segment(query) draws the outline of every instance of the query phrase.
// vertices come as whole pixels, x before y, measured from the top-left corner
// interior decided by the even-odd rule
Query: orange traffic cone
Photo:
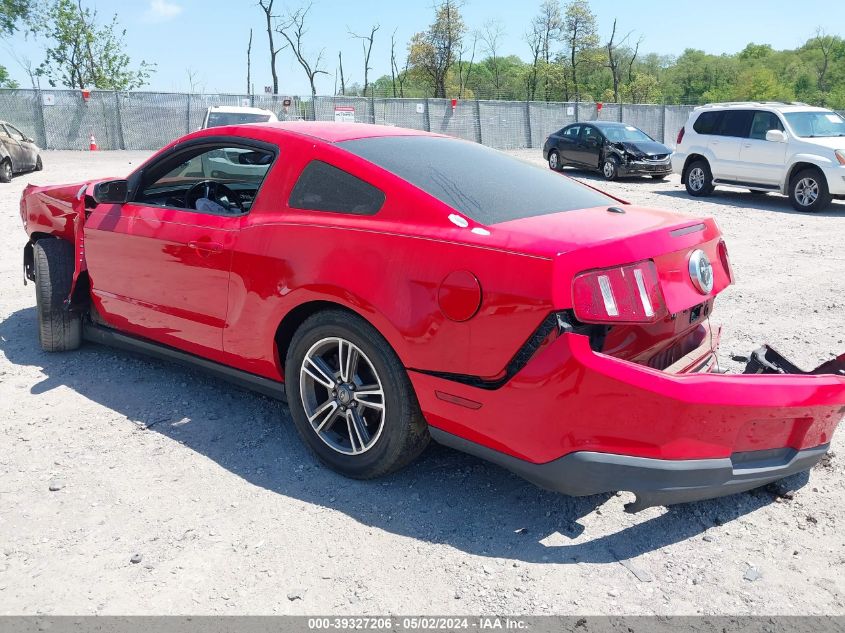
[[[89,150],[92,151],[97,151],[98,149],[97,143],[94,135],[93,132],[90,136],[89,143]]]

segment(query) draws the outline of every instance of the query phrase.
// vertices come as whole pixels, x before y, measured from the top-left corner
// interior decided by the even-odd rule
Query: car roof
[[[716,103],[708,104],[695,108],[694,112],[702,112],[710,110],[754,110],[756,109],[769,111],[788,112],[810,111],[825,112],[830,112],[828,108],[818,107],[796,102],[787,103],[781,102],[727,102],[725,103]]]

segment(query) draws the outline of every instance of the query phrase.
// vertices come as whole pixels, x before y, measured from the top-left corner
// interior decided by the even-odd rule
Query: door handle
[[[214,242],[205,242],[191,241],[188,243],[188,247],[201,252],[210,253],[218,253],[223,249],[222,244]]]

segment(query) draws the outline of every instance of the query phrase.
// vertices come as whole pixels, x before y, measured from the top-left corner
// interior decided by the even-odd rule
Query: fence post
[[[187,99],[186,108],[186,134],[189,134],[191,132],[190,125],[191,100],[191,94],[189,93],[185,95]]]
[[[480,110],[480,103],[479,99],[475,99],[475,114],[477,126],[477,132],[476,136],[478,144],[483,144],[482,135],[482,126]]]
[[[667,142],[666,141],[666,108],[665,101],[661,107],[661,138],[663,143]]]
[[[430,132],[431,130],[430,118],[429,105],[429,100],[427,96],[425,99],[425,118],[424,116],[425,124],[425,131]]]
[[[41,89],[38,87],[36,94],[38,105],[38,114],[42,132],[43,134],[43,149],[49,149],[49,144],[47,136],[47,132],[44,108],[43,95]]]
[[[371,96],[370,100],[371,116],[371,123],[374,124],[376,123],[376,117],[375,102],[374,89],[371,85]]]
[[[531,121],[531,112],[530,101],[526,99],[526,128],[527,148],[533,148],[533,139]]]
[[[115,90],[114,92],[117,124],[118,138],[119,150],[126,150],[125,143],[124,134],[121,111],[119,91]]]

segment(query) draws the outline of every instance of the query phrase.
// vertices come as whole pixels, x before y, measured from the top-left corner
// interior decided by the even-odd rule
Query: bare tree
[[[459,88],[458,97],[463,99],[467,87],[474,62],[479,36],[478,32],[472,32],[472,44],[470,50],[470,58],[468,62],[463,59],[465,50],[462,45],[458,57],[458,70]],[[466,67],[466,72],[463,71]]]
[[[634,49],[631,55],[627,62],[628,72],[627,70],[628,78],[628,83],[632,83],[634,79],[633,67],[635,62],[638,55],[639,48],[643,40],[643,35],[637,41],[635,45]]]
[[[261,8],[265,15],[270,54],[270,64],[273,83],[273,95],[278,94],[278,77],[276,67],[276,62],[277,56],[281,49],[275,47],[274,38],[274,22],[277,16],[272,13],[275,0],[259,0],[258,4]]]
[[[375,24],[371,28],[369,35],[360,35],[353,32],[347,28],[349,33],[353,38],[361,40],[364,58],[364,75],[363,94],[366,95],[366,92],[369,85],[368,76],[368,72],[373,69],[370,65],[370,60],[375,34],[379,30],[380,26],[379,24]]]
[[[536,21],[532,21],[531,28],[525,33],[524,38],[530,49],[532,58],[531,69],[527,77],[527,96],[529,101],[535,100],[538,82],[539,62],[542,50],[542,33]]]
[[[391,36],[391,73],[392,85],[393,97],[396,98],[397,96],[396,83],[398,71],[396,63],[395,46],[396,43],[395,38],[397,29],[395,29]]]
[[[614,97],[614,101],[619,104],[620,98],[619,92],[620,78],[620,60],[617,54],[617,49],[624,44],[630,36],[632,32],[627,33],[619,42],[614,42],[616,35],[617,20],[614,18],[612,32],[610,38],[605,46],[607,50],[607,58],[606,67],[610,69],[612,76]]]
[[[540,12],[532,22],[532,33],[538,38],[539,52],[538,58],[543,60],[544,64],[543,83],[545,100],[549,101],[549,81],[548,72],[551,61],[553,44],[561,38],[563,24],[558,0],[544,0],[540,8]],[[535,71],[538,64],[535,62]]]
[[[820,92],[825,92],[828,90],[827,79],[827,73],[836,42],[836,37],[829,35],[820,27],[816,29],[814,36],[810,41],[813,48],[819,51],[821,55],[821,59],[815,64],[817,72],[817,86]]]
[[[247,51],[247,94],[252,94],[252,90],[251,88],[252,84],[251,79],[251,53],[253,37],[253,29],[250,29],[249,36]]]
[[[341,88],[341,95],[346,95],[346,87],[344,74],[342,60],[342,51],[339,51],[338,55],[339,59],[339,69]],[[335,89],[335,93],[337,92]]]
[[[493,70],[494,87],[497,93],[497,98],[501,86],[501,82],[498,53],[500,48],[501,42],[505,34],[505,28],[502,22],[496,18],[486,21],[481,32],[480,37],[486,53],[492,60]]]
[[[309,13],[313,5],[309,3],[306,7],[302,7],[293,11],[289,11],[284,22],[280,23],[276,28],[277,32],[284,37],[287,43],[285,47],[289,47],[293,53],[296,59],[307,75],[310,84],[312,97],[316,95],[315,77],[319,74],[328,74],[325,70],[320,68],[325,50],[321,49],[312,62],[303,49],[303,41],[307,31],[305,24]]]
[[[186,73],[188,80],[189,90],[190,94],[201,94],[205,92],[206,83],[201,77],[198,71],[192,67],[186,68]]]

